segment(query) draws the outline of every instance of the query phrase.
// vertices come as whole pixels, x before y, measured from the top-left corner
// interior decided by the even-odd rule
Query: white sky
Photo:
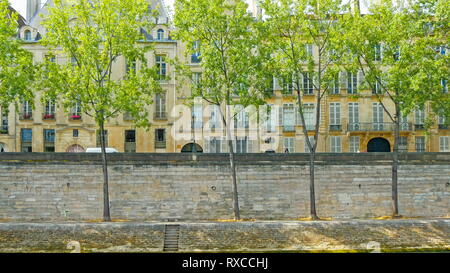
[[[9,0],[12,6],[24,17],[26,17],[26,4],[27,0]],[[175,0],[164,0],[165,4],[171,9],[173,8],[173,4]],[[363,0],[361,1],[362,7],[363,10],[366,5],[368,4],[366,3],[372,0]],[[251,0],[246,0],[248,4]],[[42,0],[43,2],[47,0]]]

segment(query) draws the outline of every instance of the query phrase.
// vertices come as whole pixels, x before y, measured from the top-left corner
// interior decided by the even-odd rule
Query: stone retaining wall
[[[200,154],[195,156],[188,154],[110,154],[109,159],[111,218],[139,221],[176,221],[233,219],[231,186],[227,154]],[[99,154],[37,154],[5,153],[0,155],[0,219],[7,221],[57,221],[101,219],[103,203],[101,158]],[[317,213],[321,217],[344,218],[368,218],[391,215],[391,154],[362,154],[319,154],[317,158],[316,179]],[[309,171],[307,154],[237,154],[238,190],[242,218],[264,220],[290,220],[309,216]],[[445,217],[450,215],[450,153],[409,153],[401,155],[401,165],[399,169],[399,194],[400,214],[409,217]]]

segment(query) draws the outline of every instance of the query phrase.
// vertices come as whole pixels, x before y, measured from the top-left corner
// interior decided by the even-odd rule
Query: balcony
[[[353,124],[348,124],[347,130],[351,132],[357,132],[376,131],[393,131],[395,126],[394,125],[396,124],[392,123],[351,123]],[[412,124],[408,123],[401,123],[400,126],[400,131],[412,131]]]
[[[415,123],[414,128],[416,131],[421,130],[425,130],[425,128],[424,124],[416,124]]]
[[[7,134],[9,133],[8,126],[9,125],[0,125],[0,135],[3,134]]]
[[[70,115],[69,116],[69,120],[73,121],[82,120],[82,116],[78,114],[72,114]]]
[[[154,120],[167,120],[167,113],[165,112],[155,112],[154,115]]]
[[[342,125],[330,125],[330,129],[328,130],[333,131],[341,131],[342,129]]]
[[[47,113],[43,115],[43,120],[55,120],[55,118],[56,118],[54,113]]]
[[[19,120],[32,120],[33,118],[33,116],[31,112],[26,112],[28,113],[21,113],[19,116]]]
[[[283,132],[295,132],[295,126],[293,125],[283,125]]]
[[[133,121],[134,119],[134,118],[130,113],[126,112],[123,114],[123,120],[126,121]]]

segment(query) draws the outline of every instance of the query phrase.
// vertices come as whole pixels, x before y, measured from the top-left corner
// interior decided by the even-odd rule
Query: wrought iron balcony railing
[[[395,127],[394,125],[396,124],[392,123],[386,123],[382,122],[384,123],[349,123],[347,127],[348,132],[349,131],[393,131]],[[412,131],[412,127],[413,128],[411,123],[401,123],[400,126],[400,131]]]

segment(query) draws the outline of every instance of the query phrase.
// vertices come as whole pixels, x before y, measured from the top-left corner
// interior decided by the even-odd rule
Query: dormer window
[[[157,40],[163,40],[164,38],[164,30],[162,29],[158,29],[157,32]]]
[[[31,31],[29,30],[25,30],[24,35],[25,42],[26,41],[31,41],[32,39],[31,35]]]

